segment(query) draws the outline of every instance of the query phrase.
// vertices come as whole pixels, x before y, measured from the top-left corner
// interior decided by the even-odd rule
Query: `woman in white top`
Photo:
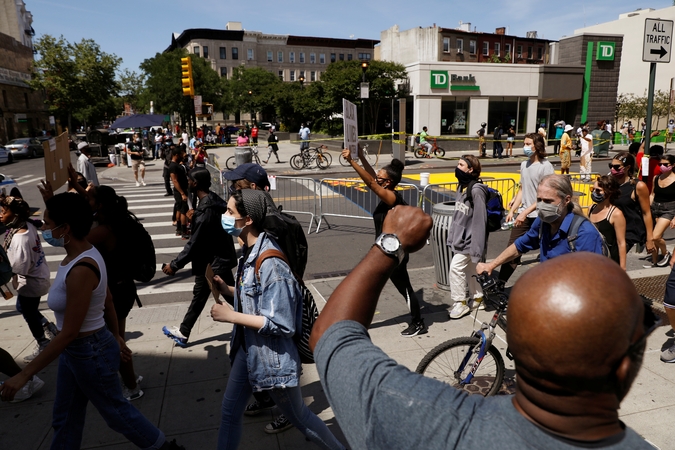
[[[163,433],[153,425],[123,397],[117,374],[121,358],[128,359],[131,353],[118,333],[117,319],[107,284],[105,265],[100,253],[85,239],[91,228],[93,219],[88,201],[78,194],[62,193],[47,200],[42,234],[46,242],[53,246],[65,248],[66,256],[59,266],[55,279],[49,292],[48,303],[55,316],[59,333],[43,351],[19,373],[0,386],[0,398],[4,401],[12,400],[17,392],[37,373],[59,356],[56,394],[54,402],[52,426],[54,430],[52,448],[80,449],[87,404],[90,400],[111,428],[121,433],[140,448],[165,449],[178,448],[174,442],[167,442]]]
[[[593,144],[593,138],[588,129],[588,128],[583,127],[580,137],[581,152],[580,167],[580,179],[583,181],[591,181],[592,164]]]

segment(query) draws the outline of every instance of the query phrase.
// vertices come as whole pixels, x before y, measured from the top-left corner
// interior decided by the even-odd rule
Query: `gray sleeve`
[[[487,231],[487,206],[486,208],[487,189],[482,185],[475,184],[472,190],[473,201],[474,203],[471,225],[471,243],[469,251],[471,259],[474,264],[480,262],[486,247]]]
[[[351,321],[343,321],[335,324],[327,330],[315,348],[314,355],[323,388],[341,428],[353,449],[386,450],[421,448],[430,449],[454,448],[463,435],[484,398],[466,395],[446,384],[409,371],[406,367],[398,364],[372,343],[365,328],[361,324]]]

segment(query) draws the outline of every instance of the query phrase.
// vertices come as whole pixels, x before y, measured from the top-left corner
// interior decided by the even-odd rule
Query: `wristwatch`
[[[378,247],[385,255],[395,258],[398,262],[400,264],[403,260],[405,256],[405,252],[403,248],[397,235],[388,233],[381,233],[377,238],[374,245]]]

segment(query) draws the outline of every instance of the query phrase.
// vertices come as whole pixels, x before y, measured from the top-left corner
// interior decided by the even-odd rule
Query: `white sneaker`
[[[137,180],[135,184],[136,184],[136,187],[140,187],[140,184]]]
[[[143,377],[137,374],[136,383],[136,387],[132,389],[126,387],[122,381],[122,386],[123,396],[126,400],[131,401],[141,398],[145,393],[141,390],[140,383],[143,379]]]
[[[32,395],[43,387],[45,383],[40,379],[36,376],[32,376],[34,377],[26,383],[23,388],[16,393],[12,402],[13,403],[21,402],[31,397]]]
[[[146,186],[146,182],[145,184],[144,180],[141,180],[141,182],[142,186]]]
[[[475,298],[472,300],[471,309],[485,310],[485,304],[482,297],[480,298]]]
[[[49,341],[44,344],[40,345],[41,344],[37,344],[32,353],[24,357],[24,362],[29,362],[36,358],[47,346],[49,343]]]
[[[453,307],[449,314],[450,319],[459,319],[471,313],[471,309],[463,302],[456,302]]]

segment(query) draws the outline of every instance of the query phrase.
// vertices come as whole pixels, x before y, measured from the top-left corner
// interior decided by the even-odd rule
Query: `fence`
[[[426,186],[422,192],[422,197],[420,200],[420,205],[425,212],[431,215],[433,209],[433,205],[447,201],[451,201],[455,199],[455,195],[458,187],[458,183],[454,182],[452,183],[430,184]],[[503,202],[505,207],[515,196],[518,189],[518,183],[512,179],[485,179],[483,183],[499,192],[502,196]]]
[[[317,208],[320,203],[319,189],[316,181],[312,178],[306,178],[282,176],[270,176],[271,188],[269,193],[277,206],[282,208],[283,211],[292,214],[306,214],[310,215],[310,222],[308,228],[308,234],[311,233],[311,229],[314,222],[317,221],[317,231],[321,220],[317,220],[318,212]]]

